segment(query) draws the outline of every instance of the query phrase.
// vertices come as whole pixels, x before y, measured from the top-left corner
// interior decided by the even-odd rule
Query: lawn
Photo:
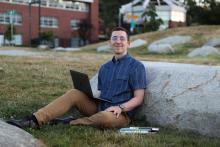
[[[48,51],[44,52],[49,55],[42,57],[20,57],[0,56],[0,65],[4,70],[4,74],[1,74],[0,81],[0,118],[7,119],[11,117],[19,118],[29,114],[35,111],[39,108],[45,105],[50,101],[59,96],[72,87],[72,85],[69,73],[69,68],[88,73],[91,78],[97,71],[101,64],[111,58],[111,54],[99,54],[92,52],[88,53],[84,51],[71,53],[56,53]],[[55,126],[45,125],[40,130],[36,129],[27,129],[27,131],[37,138],[41,140],[48,146],[66,147],[71,146],[78,147],[76,146],[107,147],[147,147],[145,146],[154,147],[182,147],[180,146],[192,147],[196,146],[201,147],[216,147],[220,146],[220,141],[216,138],[211,138],[190,132],[181,131],[169,128],[164,128],[160,127],[161,131],[157,134],[147,135],[122,135],[116,130],[101,130],[97,128],[81,126],[77,126],[59,125]],[[148,55],[142,56],[137,53],[131,51],[132,55],[140,59],[146,60],[149,58],[150,60],[179,61],[194,62],[191,59],[187,61],[185,57],[174,58],[170,55]],[[150,124],[143,121],[137,120],[130,125],[133,126],[147,126]],[[76,117],[80,115],[73,110],[69,113]],[[196,63],[202,63],[208,59],[198,59]],[[215,64],[219,63],[219,59],[213,58],[213,63]]]
[[[0,118],[5,119],[5,120],[13,117],[18,118],[28,115],[34,112],[39,108],[47,104],[54,99],[73,87],[69,71],[71,68],[89,74],[90,78],[96,73],[101,65],[112,57],[112,54],[96,53],[95,48],[101,44],[105,44],[106,42],[101,43],[89,45],[82,48],[82,51],[72,52],[63,52],[43,51],[43,56],[33,57],[24,57],[0,56],[0,68],[3,68],[4,72],[0,72]],[[130,147],[220,147],[220,142],[219,138],[211,138],[194,133],[170,128],[165,128],[139,120],[135,120],[130,126],[151,126],[160,127],[160,131],[158,134],[144,135],[121,135],[117,129],[113,130],[101,130],[97,128],[81,126],[58,125],[56,126],[45,125],[40,129],[25,129],[31,134],[42,141],[48,146],[59,147],[67,147],[71,146],[76,147]],[[181,63],[203,64],[212,65],[220,65],[220,56],[214,56],[193,58],[189,58],[185,55],[192,49],[201,46],[211,38],[215,37],[219,37],[220,31],[220,26],[198,26],[200,27],[180,28],[152,33],[147,33],[136,36],[132,36],[133,40],[137,38],[146,39],[149,43],[163,37],[171,35],[189,35],[193,37],[192,41],[183,45],[177,46],[178,50],[177,54],[164,54],[160,55],[156,54],[149,54],[146,49],[146,47],[141,47],[129,50],[130,54],[140,60],[151,61],[176,62]],[[78,118],[81,115],[74,110],[72,110],[68,113]],[[38,52],[38,50],[25,48],[27,50]],[[0,48],[0,49],[11,49],[9,48]]]

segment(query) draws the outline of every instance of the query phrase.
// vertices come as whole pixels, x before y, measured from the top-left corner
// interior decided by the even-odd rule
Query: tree
[[[16,29],[15,26],[9,25],[8,25],[6,30],[4,34],[4,38],[10,42],[11,45],[11,41],[15,38],[13,38],[12,34],[15,34],[16,33]],[[12,26],[12,27],[11,28],[11,26]]]
[[[143,24],[144,26],[144,31],[146,32],[153,31],[157,31],[159,28],[162,23],[163,25],[163,22],[161,18],[156,18],[159,16],[156,13],[156,9],[154,4],[150,3],[149,4],[146,8],[142,15],[141,16],[144,20]]]
[[[193,23],[204,24],[220,24],[220,3],[215,0],[200,0],[201,5],[197,5],[196,1],[194,0],[185,0],[185,4],[187,5],[187,24],[190,25]]]
[[[100,0],[99,3],[99,7],[100,17],[103,21],[103,31],[106,35],[110,35],[111,30],[115,27],[118,26],[119,14],[119,8],[124,4],[131,2],[133,0]]]
[[[40,35],[41,43],[44,44],[49,45],[47,46],[52,46],[54,37],[54,35],[52,31],[48,31],[46,32],[41,32]]]
[[[79,27],[78,31],[80,39],[83,41],[83,45],[86,45],[86,41],[89,40],[90,32],[90,31],[92,27],[92,26],[87,20],[83,20],[79,23]],[[82,44],[80,43],[79,43],[80,45]]]

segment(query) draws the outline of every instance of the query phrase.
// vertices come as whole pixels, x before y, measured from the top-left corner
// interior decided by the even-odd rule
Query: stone
[[[144,66],[146,67],[148,83],[148,88],[146,89],[144,101],[143,105],[138,109],[137,113],[136,118],[145,120],[153,124],[157,124],[162,126],[167,127],[177,128],[181,130],[188,130],[212,137],[220,137],[220,78],[220,66],[195,65],[191,64],[168,63],[164,62],[149,62],[143,61]],[[92,87],[96,87],[97,90],[97,82],[91,82],[93,83]],[[93,78],[92,80],[97,80],[97,78]],[[99,92],[94,90],[94,93]]]
[[[38,49],[43,49],[44,50],[49,49],[49,46],[48,45],[40,44],[42,45],[38,45]]]
[[[129,47],[130,48],[135,48],[143,46],[147,44],[147,41],[141,39],[137,39],[133,41],[132,41]]]
[[[0,121],[0,146],[3,147],[41,147],[45,146],[42,142],[34,138],[32,135],[25,131],[19,128],[8,124],[1,120]]]
[[[220,38],[215,38],[211,39],[206,43],[205,42],[204,46],[210,46],[215,47],[216,46],[220,46]]]
[[[112,51],[111,47],[109,46],[111,45],[102,45],[104,46],[100,46],[96,49],[98,53],[99,52],[104,52],[111,53]]]
[[[147,47],[149,52],[152,53],[171,53],[175,52],[175,48],[173,47],[174,45],[183,44],[190,41],[191,40],[191,36],[187,36],[175,35],[177,36],[172,36],[168,37],[155,41],[152,43]]]
[[[150,53],[174,53],[175,52],[173,47],[169,44],[156,44],[149,47],[151,48],[148,50]]]
[[[187,56],[190,57],[195,57],[200,56],[204,57],[210,55],[220,55],[220,53],[218,49],[214,47],[210,46],[201,46],[203,47],[197,48],[195,49],[190,52]]]

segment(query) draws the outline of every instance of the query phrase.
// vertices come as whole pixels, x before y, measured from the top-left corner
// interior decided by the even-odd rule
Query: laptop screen
[[[93,98],[92,90],[90,84],[88,75],[77,71],[71,70],[70,71],[73,83],[75,89],[79,90],[86,94],[88,97]]]
[[[90,83],[88,75],[77,71],[71,70],[70,71],[74,87],[76,89],[83,92],[84,93],[90,98],[99,99],[97,100],[105,101],[111,103],[111,101],[106,99],[98,98],[94,97],[93,94]]]

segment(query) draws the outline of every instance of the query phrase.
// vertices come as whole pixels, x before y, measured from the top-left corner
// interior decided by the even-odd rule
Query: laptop
[[[87,74],[72,70],[70,70],[71,77],[73,82],[74,88],[81,91],[87,95],[88,97],[103,101],[105,101],[111,103],[111,101],[105,99],[94,97],[93,94],[89,79],[89,78]]]

